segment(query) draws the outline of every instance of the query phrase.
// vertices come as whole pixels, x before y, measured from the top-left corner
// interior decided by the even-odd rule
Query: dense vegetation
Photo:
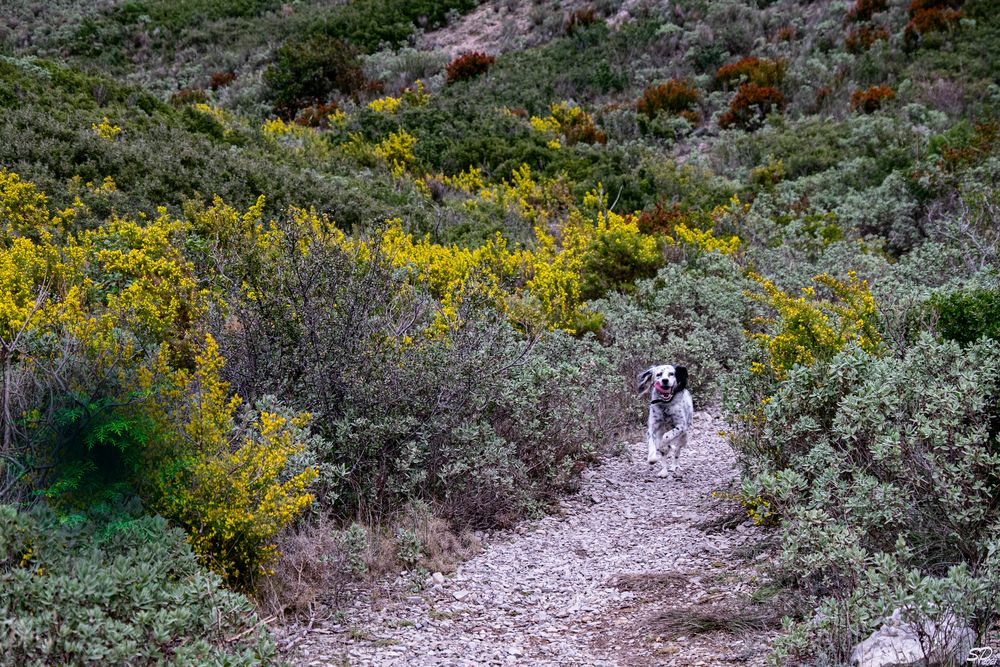
[[[427,30],[459,31],[474,2],[414,1],[131,0],[11,2],[0,16],[0,567],[9,664],[119,660],[125,646],[138,662],[253,664],[271,660],[275,649],[246,596],[269,614],[302,611],[346,580],[404,566],[416,574],[466,547],[468,529],[511,525],[573,489],[580,470],[637,427],[640,409],[630,393],[635,370],[665,358],[688,366],[700,408],[722,401],[745,475],[739,501],[780,539],[770,581],[795,603],[774,657],[837,663],[896,606],[926,614],[957,613],[984,634],[996,623],[1000,566],[1000,286],[997,269],[1000,234],[999,18],[988,0],[828,3],[693,0],[582,5],[499,3],[489,8],[523,31],[504,32],[488,54],[427,49]],[[49,613],[69,604],[76,616]]]

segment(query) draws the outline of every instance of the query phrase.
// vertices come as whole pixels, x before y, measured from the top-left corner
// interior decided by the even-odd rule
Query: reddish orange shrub
[[[690,227],[698,227],[693,223],[691,214],[681,208],[680,204],[675,202],[668,206],[662,201],[656,201],[653,209],[641,212],[636,219],[637,225],[641,232],[652,235],[660,234],[667,235],[672,235],[676,226],[680,223]]]
[[[578,143],[593,144],[605,144],[607,140],[605,134],[598,130],[590,117],[586,115],[586,120],[578,123],[562,127],[566,141],[566,145],[573,145]]]
[[[912,0],[909,10],[910,19],[904,29],[904,47],[913,49],[923,35],[936,32],[947,32],[965,15],[959,8],[964,0]]]
[[[1000,144],[1000,124],[996,120],[976,125],[971,141],[965,146],[950,147],[946,146],[941,150],[939,163],[944,170],[953,173],[963,168],[979,162],[995,151]]]
[[[460,56],[447,65],[446,72],[446,83],[450,84],[455,82],[467,80],[484,73],[495,63],[495,57],[479,52],[470,52]]]
[[[236,78],[235,72],[229,71],[217,71],[212,73],[210,81],[210,88],[214,91],[226,86],[233,82]]]
[[[723,128],[736,127],[751,131],[760,127],[771,112],[776,110],[780,112],[784,110],[786,102],[785,97],[780,91],[773,87],[760,86],[754,83],[746,83],[741,86],[730,104],[729,110],[719,118],[719,125]]]
[[[882,108],[889,101],[895,98],[895,92],[890,86],[875,86],[863,91],[859,89],[853,93],[851,99],[851,107],[866,114],[872,113]]]
[[[747,57],[720,67],[716,74],[716,82],[719,86],[727,88],[745,82],[755,84],[762,87],[777,87],[783,80],[786,64],[783,60],[776,61],[754,57]]]
[[[319,104],[307,107],[299,111],[295,118],[295,122],[300,125],[325,129],[329,127],[329,117],[339,109],[338,104],[334,99],[329,102],[324,104]]]
[[[184,88],[173,92],[169,101],[176,106],[183,106],[189,104],[208,102],[208,94],[204,89],[198,88]]]
[[[587,7],[574,11],[568,15],[564,23],[564,30],[567,35],[572,34],[577,28],[585,28],[596,23],[598,20],[594,7]]]
[[[646,88],[641,99],[636,104],[637,111],[652,119],[661,111],[676,115],[682,115],[696,125],[699,120],[695,110],[699,102],[699,94],[696,88],[685,81],[673,79],[663,84]]]
[[[862,21],[870,21],[875,13],[887,10],[888,6],[887,0],[856,0],[855,4],[847,15],[847,20],[859,22]]]
[[[794,40],[796,34],[793,26],[785,26],[778,30],[774,37],[774,42],[789,42]]]
[[[877,41],[888,41],[889,37],[888,31],[884,28],[880,26],[870,26],[864,25],[850,31],[845,39],[845,46],[846,50],[852,53],[861,53],[867,50]]]

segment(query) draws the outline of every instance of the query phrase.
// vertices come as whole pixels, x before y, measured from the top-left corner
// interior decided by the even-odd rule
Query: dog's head
[[[637,390],[640,396],[651,390],[654,392],[655,397],[669,401],[686,388],[688,377],[687,370],[684,366],[660,365],[648,368],[638,375]]]

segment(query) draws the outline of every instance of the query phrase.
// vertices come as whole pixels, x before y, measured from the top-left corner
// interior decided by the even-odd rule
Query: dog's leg
[[[675,474],[679,466],[678,464],[679,456],[683,447],[687,444],[688,436],[687,431],[682,431],[670,444],[670,451],[671,463],[670,468],[671,472]]]
[[[658,450],[657,443],[656,430],[653,424],[650,424],[647,435],[647,444],[648,448],[647,459],[647,464],[652,465],[661,459]]]
[[[676,427],[664,434],[663,439],[664,444],[663,448],[666,453],[662,469],[658,473],[658,477],[663,478],[676,473],[678,466],[678,460],[680,452],[687,440],[687,429]]]

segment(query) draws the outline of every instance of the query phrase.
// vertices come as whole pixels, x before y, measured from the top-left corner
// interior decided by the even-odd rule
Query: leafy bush
[[[611,347],[613,357],[620,365],[622,374],[628,377],[653,363],[671,363],[688,366],[691,386],[699,405],[707,405],[717,398],[723,374],[736,370],[743,354],[744,338],[743,329],[749,322],[749,308],[741,293],[750,285],[731,258],[711,252],[686,265],[671,264],[661,269],[653,279],[637,281],[633,295],[611,294],[596,305],[604,317],[601,334]]]
[[[842,662],[854,644],[874,630],[893,609],[909,604],[933,619],[950,612],[985,629],[996,610],[995,592],[1000,576],[995,552],[998,517],[995,499],[1000,462],[997,453],[995,410],[1000,401],[1000,347],[986,339],[961,349],[955,342],[937,343],[925,335],[902,356],[877,358],[852,345],[810,367],[798,366],[782,384],[771,384],[764,405],[743,384],[731,387],[731,413],[746,433],[735,441],[749,473],[743,485],[746,497],[763,496],[782,521],[784,535],[779,560],[779,574],[801,591],[804,617],[778,645],[778,655]]]
[[[946,340],[959,342],[964,345],[970,344],[984,337],[1000,341],[1000,291],[980,289],[967,291],[963,290],[937,295],[928,300],[936,331]]]
[[[9,665],[86,664],[268,665],[277,658],[275,646],[246,597],[223,589],[218,577],[201,569],[181,530],[168,528],[163,518],[120,515],[93,517],[72,527],[44,510],[19,511],[8,505],[0,505],[0,584],[5,592],[0,601],[0,642],[5,647],[0,663]]]
[[[505,525],[574,482],[577,462],[593,454],[617,431],[620,414],[613,409],[622,386],[606,369],[608,362],[592,344],[553,332],[539,340],[522,338],[507,322],[508,318],[533,331],[544,321],[534,289],[508,302],[504,291],[516,277],[523,256],[506,252],[502,239],[475,251],[438,246],[411,238],[397,227],[365,240],[349,240],[327,221],[305,211],[264,226],[253,221],[224,248],[231,316],[241,324],[219,332],[227,360],[226,372],[241,396],[253,401],[268,394],[280,395],[293,407],[313,412],[320,437],[309,449],[318,466],[317,497],[323,507],[341,517],[356,516],[359,511],[381,517],[415,497],[439,501],[451,518],[472,525]],[[595,370],[583,402],[556,389],[592,366]],[[218,209],[204,215],[241,227],[239,214]],[[568,410],[576,416],[569,420],[551,418]],[[280,373],[258,373],[262,367],[282,369]],[[489,377],[489,391],[482,390],[483,377]],[[537,266],[552,267],[545,255]],[[545,277],[537,268],[532,281]]]
[[[488,71],[495,61],[495,57],[479,52],[469,52],[458,57],[448,64],[446,68],[446,82],[453,83],[460,81],[465,81],[480,75]]]
[[[398,46],[406,41],[417,27],[429,29],[442,25],[450,12],[464,13],[476,7],[476,0],[358,0],[328,9],[313,28],[331,37],[348,43],[366,53],[373,53],[383,45]]]
[[[352,95],[364,86],[365,80],[358,53],[353,47],[339,39],[320,34],[289,39],[276,52],[274,61],[263,77],[270,87],[276,110],[282,118],[292,119],[298,110],[308,106],[327,103],[335,92]]]

